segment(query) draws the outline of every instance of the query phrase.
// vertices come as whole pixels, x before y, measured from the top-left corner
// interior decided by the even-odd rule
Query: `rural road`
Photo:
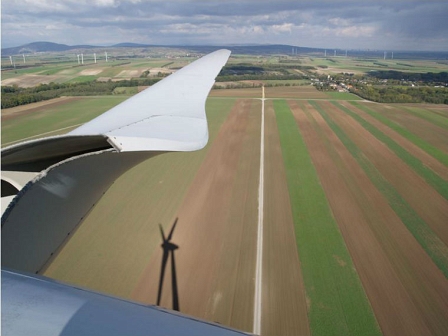
[[[264,85],[262,88],[262,95],[261,120],[260,153],[259,187],[258,192],[258,221],[257,244],[256,272],[255,277],[255,286],[254,309],[254,319],[253,334],[261,334],[261,327],[262,283],[263,247],[263,227],[264,205],[264,120],[265,98]]]

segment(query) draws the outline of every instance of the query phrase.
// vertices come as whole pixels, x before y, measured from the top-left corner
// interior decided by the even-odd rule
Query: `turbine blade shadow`
[[[170,241],[172,237],[174,230],[177,224],[178,218],[176,218],[171,229],[167,240]]]
[[[167,241],[166,240],[164,233],[163,228],[161,224],[159,224],[159,226],[163,242]]]

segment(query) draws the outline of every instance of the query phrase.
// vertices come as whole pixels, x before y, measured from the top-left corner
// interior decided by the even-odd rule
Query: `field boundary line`
[[[261,124],[260,147],[260,171],[258,197],[258,222],[257,245],[256,271],[255,278],[254,312],[253,333],[259,335],[261,332],[261,314],[262,292],[262,266],[263,244],[263,226],[264,204],[264,108],[265,102],[264,87],[262,87],[262,95]]]

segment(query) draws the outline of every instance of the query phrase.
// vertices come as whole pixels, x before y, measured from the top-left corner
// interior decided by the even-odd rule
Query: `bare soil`
[[[83,70],[79,73],[79,75],[86,76],[92,76],[100,74],[104,69],[102,68],[95,68],[91,69],[87,69]]]
[[[36,86],[40,84],[48,84],[52,82],[57,82],[65,77],[64,76],[58,75],[41,75],[28,74],[21,76],[2,80],[1,85],[12,85],[16,84],[17,86],[26,88],[28,87],[32,87]]]
[[[178,223],[172,241],[180,247],[175,253],[179,295],[180,310],[185,313],[212,321],[216,321],[239,329],[251,331],[252,327],[256,240],[258,174],[253,173],[259,166],[259,152],[256,145],[259,141],[260,105],[255,103],[255,112],[252,106],[253,102],[246,100],[239,100],[220,131],[201,166],[178,212]],[[132,295],[134,299],[148,303],[156,303],[157,299],[162,253],[161,249],[155,252],[139,281]],[[171,271],[167,269],[163,286],[161,305],[172,309]]]
[[[123,70],[117,75],[114,77],[119,77],[120,79],[127,78],[138,77],[142,74],[143,70],[141,69],[139,70]]]

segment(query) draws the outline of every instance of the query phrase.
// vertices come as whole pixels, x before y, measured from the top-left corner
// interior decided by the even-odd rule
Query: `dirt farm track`
[[[213,90],[207,103],[210,139],[205,149],[192,153],[173,153],[160,155],[137,166],[117,180],[43,272],[46,276],[147,304],[158,304],[171,310],[176,301],[180,312],[252,333],[259,328],[262,335],[448,335],[448,106],[416,104],[379,104],[358,100],[338,100],[312,88],[290,87],[267,90],[263,101],[261,89]],[[261,320],[254,320],[256,279],[257,235],[259,224],[259,188],[261,163],[264,171],[261,294]],[[164,266],[160,223],[166,237],[173,228],[171,242],[177,246]],[[2,122],[27,117],[26,109],[14,113],[2,112]],[[31,115],[48,106],[33,107]],[[68,98],[55,104],[72,103]],[[264,117],[264,140],[261,130]]]

